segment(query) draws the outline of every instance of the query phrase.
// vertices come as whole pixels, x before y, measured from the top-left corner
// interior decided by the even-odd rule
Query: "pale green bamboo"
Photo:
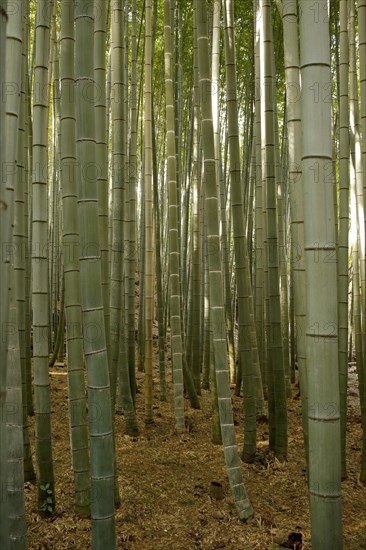
[[[302,124],[303,128],[302,155],[305,230],[306,296],[306,349],[308,380],[309,479],[312,545],[313,550],[336,550],[342,548],[341,463],[339,394],[337,335],[337,304],[335,299],[329,300],[330,295],[335,296],[337,291],[337,268],[334,261],[329,261],[329,256],[335,254],[335,232],[333,198],[334,187],[332,179],[326,178],[332,161],[331,118],[331,104],[328,98],[331,81],[330,64],[329,29],[327,18],[316,18],[310,2],[301,0],[299,6],[302,13],[300,21],[301,78],[302,86]],[[317,5],[321,14],[327,13],[327,1],[320,0]]]
[[[366,196],[365,177],[362,162],[362,141],[360,123],[359,84],[359,80],[357,67],[356,32],[356,22],[355,1],[349,2],[349,52],[350,74],[350,86],[349,93],[351,108],[351,133],[353,134],[356,175],[357,206],[359,223],[358,227],[359,239],[359,258],[360,262],[359,266],[360,274],[362,319],[361,317],[362,329],[362,344],[363,350],[366,350],[366,333],[364,325],[364,321],[366,314],[366,293],[362,290],[366,288],[366,260],[365,237],[366,219],[365,212]],[[366,356],[364,353],[363,362],[364,360],[363,371],[366,374]],[[359,397],[363,400],[366,398],[366,394]],[[366,470],[366,462],[364,467]]]
[[[254,229],[253,219],[254,221],[254,205],[255,207],[254,199],[256,178],[255,176],[256,168],[255,143],[255,122],[254,111],[253,111],[251,124],[252,128],[251,147],[251,153],[249,158],[248,156],[249,165],[247,198],[244,198],[244,217],[246,224],[246,234],[248,245],[248,252],[250,268],[250,272],[252,275],[252,261]],[[253,98],[250,99],[253,106]]]
[[[209,367],[210,385],[211,413],[212,416],[211,421],[211,442],[216,445],[222,445],[222,439],[220,421],[217,386],[215,374],[215,368],[213,358],[213,351],[212,332],[210,329],[210,342],[209,353],[210,357],[208,363]]]
[[[193,372],[200,372],[202,364],[201,359],[201,349],[203,340],[201,328],[202,309],[201,308],[201,255],[200,212],[200,201],[201,189],[199,173],[199,99],[197,93],[199,89],[195,87],[194,94],[192,140],[192,172],[191,176],[192,194],[192,200],[191,243],[192,249],[191,253],[192,259],[192,301],[191,305],[193,318],[192,327],[192,368]]]
[[[49,99],[48,94],[49,64],[50,19],[53,8],[53,1],[45,2],[38,0],[36,4],[34,84],[33,95],[33,147],[32,190],[32,286],[34,385],[36,436],[36,455],[39,474],[38,484],[38,502],[40,509],[46,508],[48,512],[53,512],[55,507],[54,479],[52,455],[50,404],[50,391],[48,365],[49,351],[49,332],[48,299],[49,293],[48,274],[48,187],[47,183],[48,175],[48,123]]]
[[[6,550],[10,550],[8,511],[8,501],[6,488],[8,479],[7,462],[8,455],[7,450],[6,404],[7,382],[7,348],[8,330],[4,330],[0,345],[0,436],[1,440],[0,451],[0,546]],[[11,207],[12,193],[8,190],[9,185],[6,173],[2,170],[0,181],[0,202],[1,206],[0,231],[0,242],[3,252],[10,243],[9,238],[12,234],[11,227]],[[8,327],[9,317],[9,303],[10,299],[9,288],[9,249],[6,254],[2,253],[0,267],[1,271],[0,300],[0,318],[2,327]],[[3,0],[0,3],[0,83],[3,90],[8,84],[6,45],[6,36],[9,20],[7,14],[7,2]],[[9,107],[3,99],[0,103],[0,161],[2,167],[7,166],[8,160],[8,149],[7,134],[5,126],[7,119],[6,113]],[[16,100],[17,91],[12,94]],[[10,167],[15,168],[15,163],[11,163]]]
[[[28,241],[27,236],[27,227],[25,213],[26,206],[25,201],[27,195],[28,179],[26,169],[28,165],[28,146],[26,132],[26,115],[27,101],[26,90],[28,43],[27,37],[26,14],[23,13],[23,35],[20,98],[18,147],[17,166],[17,183],[15,190],[14,228],[13,232],[14,248],[14,261],[15,295],[17,306],[19,340],[22,382],[23,433],[24,447],[24,477],[25,481],[35,480],[29,437],[27,407],[26,369],[27,353],[27,335],[25,327],[26,317],[26,309],[29,304],[26,299],[26,278],[27,252]]]
[[[153,320],[154,300],[153,233],[152,192],[152,127],[151,123],[152,113],[152,39],[151,10],[151,0],[145,0],[145,61],[144,65],[145,77],[144,106],[144,148],[145,160],[144,171],[145,193],[145,246],[143,252],[145,256],[145,294],[144,298],[145,304],[145,348],[144,357],[145,375],[144,379],[145,413],[145,419],[147,423],[152,422],[152,407],[153,387],[152,370],[153,366],[152,347],[152,330]]]
[[[48,224],[47,232],[48,230],[47,243],[48,249],[47,253],[48,263],[48,311],[49,327],[48,331],[49,345],[49,353],[53,351],[54,342],[56,338],[57,327],[56,310],[54,310],[56,285],[55,284],[55,267],[54,244],[55,227],[54,220],[55,213],[53,208],[56,189],[55,181],[56,177],[55,157],[57,134],[56,128],[55,87],[55,76],[54,69],[56,53],[56,38],[55,15],[55,2],[52,2],[50,25],[49,60],[47,90],[49,107],[48,108],[48,133],[50,141],[50,145],[48,149],[48,202],[47,206],[48,210],[48,220],[53,222]]]
[[[289,157],[288,162],[288,171],[291,223],[291,267],[294,289],[294,309],[296,324],[296,348],[301,392],[302,412],[302,419],[304,434],[305,445],[307,449],[308,432],[307,409],[307,379],[305,342],[306,322],[306,295],[305,272],[304,237],[304,224],[301,155],[301,111],[300,92],[297,5],[290,0],[284,0],[282,14],[284,34],[284,50],[286,89],[286,101],[288,144]]]
[[[254,459],[256,448],[256,381],[261,384],[260,373],[255,371],[259,366],[254,354],[257,348],[253,346],[252,335],[256,333],[252,325],[253,317],[252,292],[249,274],[249,263],[245,227],[243,199],[241,184],[238,111],[234,27],[234,17],[233,4],[230,0],[226,0],[224,17],[225,33],[225,52],[227,99],[228,134],[230,158],[230,188],[233,226],[236,280],[238,296],[239,339],[238,344],[239,364],[242,372],[244,395],[244,448],[242,457],[246,462]]]
[[[6,84],[6,74],[5,70],[6,62],[6,29],[8,20],[7,11],[7,0],[0,0],[0,72],[1,87],[4,88]],[[1,326],[6,326],[9,312],[5,306],[9,299],[7,287],[7,264],[3,255],[1,255],[1,279],[2,283],[0,292],[1,300],[0,314],[1,316]],[[2,338],[0,344],[0,406],[4,406],[6,393],[6,364],[7,350],[6,341]],[[6,141],[5,123],[6,117],[5,101],[0,101],[0,152],[1,164],[3,167],[6,157],[5,147]],[[0,538],[1,544],[8,546],[7,542],[8,538],[6,534],[7,528],[5,520],[7,516],[5,509],[6,498],[3,498],[3,488],[1,488],[1,503],[0,524],[4,528],[4,532],[0,528]],[[0,236],[2,250],[8,241],[8,219],[7,208],[1,208],[0,229],[1,231]],[[0,201],[3,206],[7,205],[6,186],[6,181],[4,172],[2,170],[0,181]],[[1,469],[1,473],[5,473],[6,453],[5,448],[0,450]],[[3,428],[5,431],[5,424],[1,413],[0,426],[3,436]],[[6,476],[1,479],[6,480]],[[5,439],[2,437],[1,442]]]
[[[52,89],[53,93],[52,104],[53,130],[54,135],[53,140],[52,174],[51,179],[52,190],[50,194],[52,197],[52,209],[50,206],[50,211],[51,229],[53,233],[51,243],[50,260],[50,284],[51,282],[50,295],[52,298],[50,302],[50,313],[53,324],[54,331],[53,336],[53,350],[49,364],[51,367],[60,355],[63,363],[64,326],[64,283],[63,264],[61,251],[62,211],[59,207],[61,201],[60,188],[60,146],[61,135],[60,120],[60,71],[59,54],[56,39],[56,5],[54,5],[52,24],[52,40],[53,60],[52,64],[53,68],[53,84]]]
[[[108,193],[109,189],[108,174],[107,118],[106,113],[106,37],[107,15],[108,2],[104,0],[95,0],[95,4],[94,51],[95,104],[96,152],[96,159],[98,167],[97,181],[98,197],[98,213],[100,233],[101,260],[102,272],[102,286],[108,362],[110,363],[110,318],[109,301],[110,287],[109,264],[108,235]]]
[[[145,246],[145,182],[143,177],[141,177],[140,197],[141,201],[140,206],[140,216],[139,225],[140,229],[139,250],[140,259],[139,266],[139,303],[138,326],[138,369],[141,373],[144,369],[145,357],[145,298],[145,252],[144,254]],[[141,172],[144,173],[145,158],[143,154],[142,159],[142,163]]]
[[[287,397],[291,397],[290,365],[289,360],[289,327],[288,304],[288,276],[287,272],[288,254],[288,249],[286,239],[286,199],[284,183],[282,173],[278,122],[277,103],[277,94],[275,90],[274,107],[275,148],[275,168],[277,191],[277,211],[279,262],[280,290],[281,326],[283,350],[283,364]]]
[[[274,102],[275,84],[273,70],[273,46],[271,4],[271,0],[260,0],[261,16],[261,89],[263,90],[261,104],[262,171],[262,176],[265,187],[266,203],[266,252],[268,265],[267,286],[267,298],[266,319],[268,328],[267,337],[268,373],[269,423],[269,446],[280,457],[287,457],[287,413],[282,341],[280,299],[279,276],[279,262],[276,193],[275,160]]]
[[[124,166],[125,161],[124,140],[124,121],[123,72],[123,9],[122,0],[113,0],[111,7],[111,90],[112,152],[112,220],[110,300],[111,358],[110,370],[111,380],[112,406],[113,410],[116,397],[116,385],[118,373],[119,351],[121,339],[124,339],[124,312],[122,307],[123,263],[123,245],[124,227],[123,204],[125,191]]]
[[[155,248],[156,280],[157,308],[158,334],[159,358],[159,372],[160,394],[160,398],[163,402],[167,400],[167,390],[165,366],[165,336],[164,313],[164,297],[163,292],[162,269],[161,233],[160,224],[161,217],[160,217],[159,184],[157,152],[157,141],[155,133],[155,127],[154,108],[153,110],[152,125],[153,147],[153,194],[154,206]],[[165,143],[162,156],[165,157]],[[154,9],[154,20],[155,18],[155,7]]]
[[[340,80],[339,92],[340,98],[339,110],[340,114],[339,149],[339,212],[338,251],[338,260],[337,264],[338,274],[338,354],[340,393],[341,433],[341,442],[342,478],[346,477],[346,447],[347,401],[348,357],[348,292],[349,288],[348,277],[348,263],[349,257],[348,244],[349,222],[349,196],[350,174],[349,169],[350,147],[349,122],[349,98],[348,94],[349,78],[349,53],[347,0],[340,0],[340,58],[339,62]]]
[[[356,175],[354,161],[354,147],[351,139],[351,157],[352,159],[350,167],[350,184],[351,206],[350,210],[351,216],[350,242],[352,255],[352,277],[353,305],[352,309],[353,319],[354,342],[359,389],[362,425],[364,426],[365,412],[365,405],[363,400],[363,396],[365,391],[365,377],[363,369],[364,352],[362,345],[362,323],[359,263],[359,249],[358,226],[359,222],[357,212],[356,179]]]
[[[244,486],[235,435],[230,388],[228,362],[226,346],[226,329],[223,290],[221,255],[219,235],[218,194],[216,183],[216,169],[214,151],[214,141],[212,117],[212,103],[206,99],[208,92],[211,88],[211,81],[210,77],[206,1],[195,0],[194,4],[195,12],[195,23],[197,31],[200,102],[202,121],[202,131],[204,159],[204,166],[205,204],[207,215],[207,234],[209,273],[210,301],[210,311],[213,333],[213,347],[221,427],[226,465],[231,489],[240,519],[245,520],[254,514]]]
[[[97,184],[97,173],[95,169],[95,141],[94,102],[87,91],[94,88],[93,56],[89,53],[94,51],[94,13],[87,0],[82,0],[75,5],[75,29],[76,43],[75,54],[76,86],[76,127],[79,231],[80,237],[80,266],[83,318],[84,349],[88,376],[88,399],[91,466],[91,493],[92,547],[96,550],[107,548],[114,549],[116,545],[115,538],[114,503],[114,468],[113,429],[110,384],[106,344],[103,299],[101,284],[101,264],[98,219]]]
[[[254,277],[255,281],[254,285],[254,305],[259,361],[264,389],[266,393],[267,379],[265,365],[265,345],[264,322],[264,236],[262,175],[261,156],[261,121],[260,98],[260,27],[259,0],[253,0],[253,10],[255,19],[254,46],[255,78],[255,106],[254,104],[255,114],[254,120],[255,122],[255,155],[256,161],[255,176],[256,180],[255,187],[255,234]]]
[[[23,444],[23,421],[21,365],[19,343],[19,335],[17,317],[17,307],[13,289],[11,289],[9,320],[11,328],[8,339],[8,362],[6,408],[7,442],[8,459],[7,468],[7,490],[9,525],[9,549],[14,550],[26,550],[27,544],[24,489]],[[14,279],[13,264],[11,263],[10,270],[12,282]],[[22,20],[22,11],[19,5],[20,19]],[[10,22],[12,17],[10,13]]]
[[[26,346],[25,350],[26,354],[26,372],[27,412],[29,416],[34,416],[33,382],[31,368],[31,267],[32,225],[31,214],[32,192],[33,143],[33,131],[31,111],[31,82],[29,68],[29,64],[27,61],[26,70],[26,93],[26,118],[25,126],[26,130],[27,150],[25,158],[29,160],[25,165],[26,171],[25,198],[24,218],[27,240],[27,246],[25,256],[25,330]],[[27,17],[26,21],[27,37],[27,45],[29,49],[30,21],[29,6],[27,6]]]
[[[361,471],[361,480],[366,481],[366,391],[365,387],[366,365],[366,339],[364,323],[366,305],[365,280],[365,218],[364,209],[365,201],[363,195],[363,177],[364,172],[362,162],[360,124],[359,91],[356,51],[356,25],[355,2],[349,2],[349,55],[350,77],[349,95],[350,107],[351,151],[353,168],[352,181],[353,190],[356,194],[356,218],[354,208],[350,216],[356,219],[357,225],[357,237],[353,226],[352,239],[352,246],[355,250],[353,258],[355,282],[354,292],[355,298],[355,338],[357,365],[359,380],[359,392],[361,408],[361,417],[363,429],[363,445]],[[357,275],[360,280],[357,284]],[[356,289],[356,284],[361,286]]]
[[[364,201],[366,201],[366,138],[365,140],[366,132],[366,0],[358,0],[358,41],[359,63],[359,85],[361,109],[361,126],[363,139],[361,145],[361,151],[363,162],[363,189]],[[364,232],[366,235],[366,216],[365,219],[365,225]]]
[[[253,252],[252,248],[254,244],[252,234],[254,229],[253,224],[254,206],[254,195],[256,192],[256,179],[255,175],[256,167],[256,147],[253,135],[252,140],[252,152],[250,178],[252,179],[251,192],[248,208],[251,213],[247,217],[248,221],[247,226],[247,238],[250,243],[250,250],[248,250],[248,261],[246,265],[247,272],[246,277],[249,282],[251,294],[249,299],[251,334],[251,348],[253,357],[255,377],[256,409],[256,414],[257,418],[263,417],[265,413],[264,393],[263,380],[260,364],[259,347],[256,328],[255,315],[255,306],[253,292],[255,286],[255,282],[251,276],[252,272]],[[254,112],[253,114],[253,125],[254,123]]]
[[[50,43],[51,55],[49,74],[50,91],[53,95],[50,98],[50,125],[52,128],[52,145],[49,150],[50,162],[49,185],[50,183],[49,200],[49,236],[49,314],[51,330],[50,331],[50,351],[57,357],[56,343],[60,344],[59,332],[60,324],[58,305],[58,301],[60,297],[60,282],[59,263],[60,245],[59,241],[60,221],[60,210],[57,206],[59,202],[59,177],[60,169],[59,165],[60,147],[59,141],[60,133],[60,94],[59,71],[59,57],[57,45],[56,26],[56,3],[54,3],[52,12],[51,23],[52,30]]]
[[[203,293],[202,291],[204,303],[203,328],[203,350],[202,354],[203,370],[203,376],[202,387],[207,390],[210,389],[210,382],[211,364],[213,356],[212,355],[212,341],[210,323],[209,293],[208,278],[208,267],[207,248],[205,245],[204,250],[205,263],[204,261]],[[206,231],[204,228],[203,238],[206,238]]]
[[[5,131],[2,138],[7,140],[2,143],[4,153],[3,154],[1,185],[1,202],[2,206],[1,227],[1,240],[2,252],[1,256],[2,276],[0,288],[1,310],[1,324],[3,335],[0,350],[1,354],[0,359],[3,368],[1,374],[1,400],[5,399],[6,387],[7,342],[8,334],[7,326],[8,310],[10,299],[9,288],[11,284],[10,273],[10,263],[14,261],[12,249],[14,211],[14,193],[17,172],[16,168],[20,101],[21,63],[14,64],[14,56],[21,60],[22,44],[22,5],[18,0],[13,6],[0,5],[3,11],[2,20],[4,35],[6,31],[6,43],[2,43],[3,65],[3,85],[4,95],[1,102],[4,109],[2,120]],[[9,18],[6,14],[6,7],[12,8],[9,12]]]
[[[192,144],[191,165],[192,166],[190,175],[192,190],[191,235],[192,279],[192,300],[191,304],[193,320],[192,333],[192,373],[195,380],[195,388],[199,387],[198,380],[200,383],[201,372],[203,363],[202,358],[204,354],[205,343],[204,332],[206,309],[201,307],[204,292],[205,266],[201,266],[201,260],[204,261],[202,250],[202,229],[203,225],[202,212],[201,164],[200,159],[200,133],[199,110],[199,84],[197,58],[197,41],[196,32],[194,32],[193,43],[193,84],[191,140]],[[202,386],[205,390],[209,388],[209,370],[204,368],[203,373]]]
[[[60,68],[61,90],[61,138],[60,142],[61,152],[61,191],[63,215],[62,238],[64,273],[67,359],[69,418],[71,453],[74,477],[75,507],[76,513],[87,517],[90,513],[90,467],[84,373],[84,359],[79,252],[79,238],[77,212],[76,152],[75,133],[75,100],[74,57],[75,38],[74,23],[74,2],[70,0],[61,0],[61,32],[60,45],[61,51]]]
[[[183,377],[181,319],[181,289],[179,263],[178,214],[176,168],[174,109],[173,82],[173,51],[171,39],[170,12],[170,0],[164,0],[164,45],[165,79],[166,115],[167,163],[167,178],[169,209],[169,248],[170,278],[169,282],[170,292],[170,314],[172,357],[175,422],[176,433],[182,433],[185,427],[184,418]]]
[[[359,72],[359,85],[361,108],[361,126],[363,138],[361,142],[362,170],[363,202],[365,208],[366,200],[366,70],[365,66],[366,62],[366,0],[358,0],[358,28]],[[366,416],[363,425],[363,435],[362,462],[360,478],[366,484],[366,438],[365,434]],[[363,302],[364,306],[363,315],[365,315],[366,306],[365,308],[366,296],[365,286],[363,283]],[[366,401],[366,387],[365,384],[362,397],[365,409]],[[365,342],[366,338],[364,328],[363,329],[363,348],[365,353]],[[363,234],[366,235],[366,216],[364,222]],[[364,363],[363,368],[365,377],[366,374],[365,357],[363,357]]]
[[[362,246],[362,236],[364,216],[362,203],[361,160],[359,114],[357,61],[356,56],[356,35],[355,2],[349,2],[348,8],[349,64],[349,97],[350,119],[350,176],[351,206],[351,233],[350,240],[352,248],[353,277],[354,315],[356,359],[360,386],[360,395],[361,413],[364,412],[363,390],[365,377],[363,366],[365,351],[363,329],[363,308],[362,303],[363,299],[362,270],[363,257]]]
[[[130,254],[128,259],[129,263],[129,286],[128,309],[128,352],[129,370],[130,374],[135,372],[135,274],[137,255],[136,224],[136,188],[138,179],[137,167],[137,133],[138,129],[137,110],[137,48],[136,31],[137,13],[136,0],[132,0],[132,6],[131,57],[130,124],[129,170],[129,224]]]
[[[60,354],[61,344],[63,343],[64,325],[65,320],[64,319],[65,295],[64,279],[63,262],[60,269],[60,275],[62,279],[61,284],[59,299],[60,299],[60,310],[59,317],[57,323],[58,324],[57,329],[56,338],[54,342],[53,352],[49,360],[49,368],[53,367]],[[63,349],[62,351],[62,362],[63,360]]]
[[[120,406],[123,411],[125,418],[127,434],[134,435],[138,432],[136,414],[133,400],[131,378],[134,384],[134,365],[129,365],[127,353],[127,339],[128,335],[126,323],[128,319],[124,303],[128,301],[128,270],[131,251],[129,247],[128,236],[129,225],[128,220],[128,180],[129,176],[127,150],[127,100],[126,50],[127,28],[124,2],[112,2],[112,21],[111,28],[112,32],[111,79],[113,94],[111,99],[112,113],[112,164],[113,174],[112,181],[113,205],[112,209],[113,227],[111,274],[112,278],[111,291],[111,327],[113,331],[112,346],[112,356],[116,353],[116,373],[112,367],[113,378],[118,378]],[[112,386],[112,404],[115,396],[115,390]],[[116,503],[119,501],[116,486]],[[112,293],[117,299],[112,303]]]
[[[231,306],[231,300],[229,266],[229,251],[226,216],[226,199],[225,186],[222,166],[220,144],[220,104],[219,100],[220,96],[220,28],[221,6],[221,0],[215,0],[213,7],[212,55],[212,101],[216,167],[221,200],[220,202],[221,214],[221,228],[222,248],[225,278],[225,304],[228,341],[230,379],[231,384],[235,382],[235,356],[233,312]]]

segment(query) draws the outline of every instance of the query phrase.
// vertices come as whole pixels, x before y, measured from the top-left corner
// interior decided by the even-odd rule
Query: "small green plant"
[[[46,485],[41,485],[39,490],[43,493],[42,497],[42,501],[43,501],[39,508],[41,512],[49,513],[53,513],[54,509],[53,491],[52,490],[49,483],[44,484]],[[44,496],[46,496],[46,499],[44,499]]]

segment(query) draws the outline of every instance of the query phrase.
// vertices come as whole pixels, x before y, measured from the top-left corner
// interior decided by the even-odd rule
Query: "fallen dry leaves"
[[[211,443],[210,398],[207,390],[201,393],[202,410],[189,410],[190,430],[180,436],[174,434],[171,397],[171,380],[168,374],[169,402],[159,402],[158,375],[155,371],[155,404],[153,425],[145,426],[143,422],[143,394],[137,393],[137,407],[140,434],[132,439],[124,433],[124,418],[116,414],[116,445],[121,505],[116,511],[117,550],[191,550],[195,549],[264,550],[278,547],[275,542],[293,532],[302,534],[303,550],[310,549],[310,529],[299,399],[293,398],[288,400],[289,420],[289,453],[287,463],[278,462],[268,451],[268,427],[265,423],[258,426],[258,453],[254,463],[242,466],[244,481],[255,511],[255,517],[246,524],[238,520],[228,486],[222,448]],[[54,461],[56,485],[57,512],[53,518],[42,519],[37,512],[36,487],[28,482],[25,487],[29,548],[36,550],[86,550],[91,547],[91,520],[78,518],[73,511],[73,481],[70,456],[67,413],[67,380],[64,367],[54,367],[51,377],[52,393],[52,424],[54,437]],[[358,483],[358,477],[361,449],[361,427],[357,398],[349,403],[348,446],[348,479],[343,482],[343,495],[345,550],[366,549],[366,488]],[[237,431],[239,450],[243,444],[242,425],[242,398],[233,397],[236,416],[239,420]],[[218,500],[209,498],[212,481],[222,484],[223,498]],[[138,372],[138,387],[142,390],[143,376]],[[33,433],[34,424],[31,418],[31,441],[34,449]]]

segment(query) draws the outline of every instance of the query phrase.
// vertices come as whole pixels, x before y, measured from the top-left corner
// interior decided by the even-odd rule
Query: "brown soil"
[[[210,403],[209,393],[204,391],[201,398],[202,410],[190,410],[187,403],[187,432],[180,436],[175,435],[171,398],[171,381],[168,373],[169,402],[160,402],[156,369],[155,387],[154,424],[146,427],[143,418],[143,375],[138,374],[137,408],[140,434],[133,439],[124,434],[124,417],[116,415],[116,437],[119,483],[122,504],[116,511],[117,550],[187,550],[196,549],[264,550],[280,547],[275,543],[287,539],[291,532],[302,533],[303,550],[310,549],[310,527],[299,397],[288,400],[289,422],[289,446],[288,461],[282,464],[268,453],[268,427],[265,423],[258,426],[258,453],[255,463],[242,465],[244,481],[255,512],[254,518],[247,523],[242,523],[237,517],[228,485],[222,447],[211,444]],[[73,480],[70,455],[67,413],[67,379],[65,366],[56,366],[51,372],[53,442],[57,511],[55,517],[43,519],[37,511],[36,486],[26,483],[26,501],[28,528],[29,549],[84,550],[91,548],[91,520],[78,518],[73,511]],[[348,479],[343,482],[344,549],[349,550],[366,548],[366,488],[358,482],[362,437],[358,402],[354,373],[351,372],[347,453]],[[239,450],[243,444],[242,425],[242,398],[233,397]],[[213,481],[222,484],[224,497],[218,500],[211,498],[210,486]],[[34,424],[32,418],[30,431],[33,445]],[[170,374],[170,365],[168,360],[166,369]]]

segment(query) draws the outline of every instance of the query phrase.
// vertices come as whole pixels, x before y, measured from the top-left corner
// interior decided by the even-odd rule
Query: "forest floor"
[[[300,412],[300,400],[294,387],[294,397],[288,399],[288,420],[289,446],[287,463],[278,462],[268,451],[268,424],[258,424],[258,453],[254,464],[242,464],[244,482],[255,512],[254,518],[244,524],[238,519],[228,485],[222,447],[211,444],[211,409],[209,391],[202,391],[201,410],[189,409],[187,401],[188,429],[183,435],[174,435],[174,425],[169,355],[167,352],[167,373],[169,396],[167,403],[159,401],[158,371],[156,366],[154,376],[154,424],[144,424],[143,375],[138,373],[137,411],[140,435],[131,438],[125,434],[123,416],[116,415],[116,447],[121,505],[116,511],[117,550],[192,550],[196,549],[267,550],[280,547],[280,542],[293,532],[302,534],[302,545],[286,547],[310,550],[310,526],[303,439]],[[37,492],[35,484],[26,483],[26,502],[29,549],[84,550],[91,548],[91,520],[78,518],[73,511],[73,481],[69,443],[66,367],[59,365],[51,370],[51,386],[53,445],[57,508],[56,514],[50,518],[41,518],[37,510]],[[348,412],[347,443],[347,462],[348,478],[342,483],[343,495],[344,550],[366,549],[366,488],[358,482],[362,444],[361,422],[355,373],[351,367]],[[243,399],[232,396],[239,452],[243,443]],[[210,497],[211,482],[223,484],[223,499],[215,500]],[[34,419],[31,419],[30,431],[32,446],[34,450]]]

